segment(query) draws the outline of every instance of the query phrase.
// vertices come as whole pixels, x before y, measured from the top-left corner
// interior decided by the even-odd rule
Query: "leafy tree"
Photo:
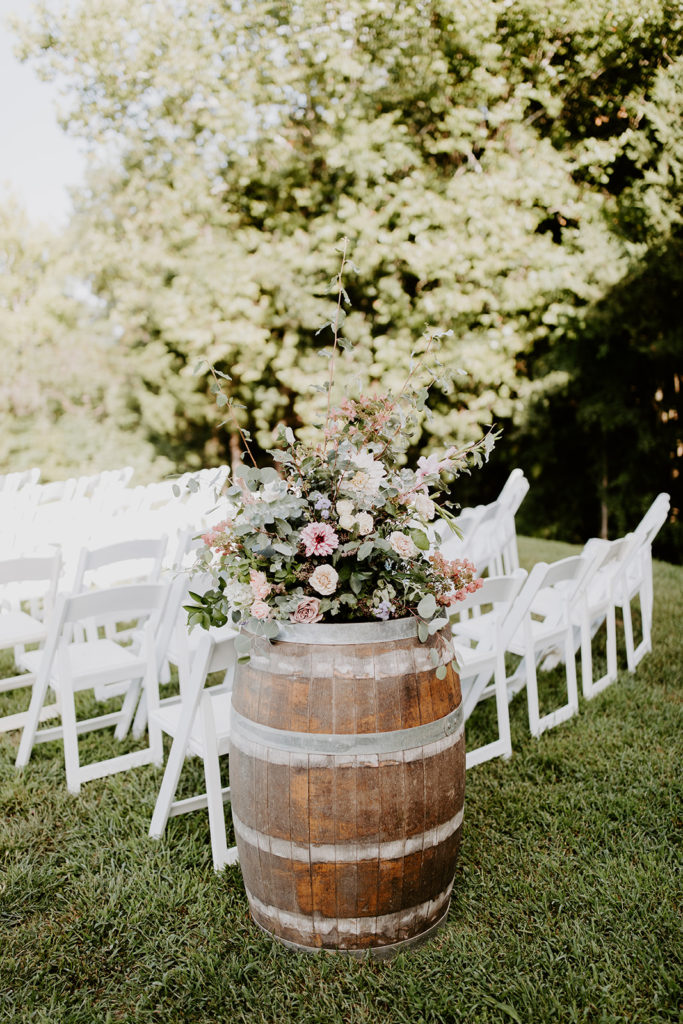
[[[131,463],[146,475],[166,473],[172,464],[158,459],[154,450],[126,431],[121,407],[119,354],[98,334],[98,308],[91,296],[84,295],[74,263],[57,236],[29,223],[22,209],[12,201],[0,208],[0,350],[3,372],[0,382],[0,471],[40,465],[43,480],[58,479],[77,473],[87,473]]]
[[[164,4],[114,0],[104,8],[80,3],[58,13],[43,5],[37,24],[24,30],[24,51],[45,73],[69,82],[68,127],[90,141],[99,168],[81,197],[73,230],[92,291],[102,304],[101,327],[127,355],[124,372],[125,414],[161,452],[178,462],[224,458],[230,442],[219,411],[207,400],[208,380],[191,373],[201,357],[231,376],[232,395],[261,448],[271,443],[276,422],[298,427],[316,421],[325,399],[309,385],[325,381],[325,282],[334,272],[336,242],[346,234],[359,271],[351,287],[345,376],[390,384],[403,377],[425,323],[455,330],[442,357],[458,374],[458,391],[440,395],[415,447],[467,439],[493,418],[507,425],[509,457],[543,482],[529,508],[556,533],[595,533],[614,501],[628,520],[621,470],[593,457],[594,425],[622,414],[636,422],[654,398],[652,376],[639,375],[640,400],[626,413],[623,397],[608,402],[609,360],[601,368],[603,386],[581,396],[601,321],[618,322],[620,286],[625,294],[649,243],[624,231],[650,203],[645,170],[656,158],[655,132],[642,109],[673,109],[674,98],[657,84],[682,45],[681,5],[663,0],[499,0],[483,5],[470,0],[347,0],[229,3],[224,0],[168,0]],[[669,476],[670,448],[655,424],[651,447]],[[576,465],[573,483],[586,500],[565,501],[566,466]],[[614,326],[609,349],[616,361],[624,338]],[[623,478],[642,496],[636,467]],[[668,219],[674,196],[662,194],[662,216]],[[493,471],[477,499],[500,484]],[[665,486],[653,459],[653,489]]]

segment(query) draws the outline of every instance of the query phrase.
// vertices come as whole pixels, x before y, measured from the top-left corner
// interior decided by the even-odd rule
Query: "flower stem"
[[[340,268],[336,278],[337,282],[338,296],[333,329],[334,339],[332,352],[330,360],[330,365],[328,385],[327,408],[324,436],[324,444],[323,451],[326,452],[327,448],[327,430],[329,423],[331,411],[331,394],[334,378],[336,353],[338,345],[339,321],[343,292],[342,284],[343,274],[345,267],[348,242],[348,238],[344,237],[343,241],[342,258]]]
[[[240,435],[244,447],[254,467],[258,468],[257,464],[243,431],[234,412],[232,405],[228,402],[228,407],[229,413]],[[213,364],[209,362],[208,364],[215,383],[222,393],[222,388],[215,371]]]

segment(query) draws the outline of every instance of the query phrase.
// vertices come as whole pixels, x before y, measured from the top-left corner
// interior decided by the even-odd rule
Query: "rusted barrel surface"
[[[439,681],[429,656],[438,638],[419,644],[413,619],[374,624],[285,626],[277,642],[253,641],[251,663],[239,666],[234,686],[230,765],[232,811],[240,862],[252,915],[257,923],[281,941],[304,949],[371,950],[385,956],[430,934],[447,914],[460,838],[464,803],[465,753],[459,678],[449,661],[445,679]]]

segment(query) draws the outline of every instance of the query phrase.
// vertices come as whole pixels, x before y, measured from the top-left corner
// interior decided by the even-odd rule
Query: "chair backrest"
[[[547,565],[538,587],[533,603],[533,611],[543,616],[545,625],[558,625],[565,619],[570,622],[572,612],[576,610],[578,600],[583,592],[583,588],[588,586],[602,558],[604,549],[602,540],[593,539],[586,544],[581,554],[568,557]]]
[[[13,472],[6,474],[0,474],[0,491],[8,494],[16,492],[26,487],[36,484],[40,478],[41,472],[40,468],[35,467],[24,471]]]
[[[178,571],[189,569],[195,560],[193,553],[203,547],[203,542],[201,538],[202,529],[194,526],[189,526],[179,532],[173,555],[168,564],[170,569]]]
[[[162,611],[167,597],[168,584],[154,583],[133,584],[63,597],[59,615],[62,625],[92,619],[98,620],[115,618],[121,621],[143,618]]]
[[[519,508],[530,487],[529,482],[521,469],[515,468],[511,472],[500,493],[497,502],[509,512],[513,517]]]
[[[213,644],[212,654],[208,667],[207,674],[218,672],[224,672],[234,665],[236,660],[236,653],[234,643],[238,631],[233,630],[233,636],[224,636],[219,639],[210,634]]]
[[[469,558],[468,547],[476,542],[477,538],[490,532],[490,525],[496,523],[496,528],[501,527],[504,534],[514,533],[514,517],[529,489],[529,483],[521,469],[516,468],[511,471],[497,499],[487,504],[463,509],[456,520],[463,533],[462,539],[451,533],[443,537],[441,549],[444,556],[449,557],[449,549],[453,558],[463,551]]]
[[[36,490],[36,501],[38,505],[49,504],[51,505],[58,502],[67,502],[74,497],[76,489],[76,478],[70,478],[65,480],[54,481],[47,483],[37,485]]]
[[[628,563],[636,541],[634,534],[629,534],[614,541],[607,541],[600,539],[593,539],[587,543],[584,550],[591,551],[591,546],[600,551],[600,556],[596,563],[591,590],[588,596],[590,601],[595,601],[601,598],[609,598],[614,582]]]
[[[32,556],[0,560],[0,607],[4,604],[14,608],[23,600],[29,600],[33,614],[38,614],[37,602],[41,602],[43,616],[49,614],[54,606],[62,564],[61,555],[58,551],[49,556]],[[43,581],[45,585],[38,593],[33,584]]]
[[[80,552],[72,585],[72,592],[77,593],[84,589],[86,582],[86,574],[109,566],[112,570],[106,583],[127,581],[156,582],[160,577],[163,560],[167,546],[167,536],[162,536],[122,541],[96,548],[83,548]]]
[[[61,559],[59,551],[52,555],[42,557],[30,556],[4,560],[0,561],[0,585],[18,582],[44,580],[57,582],[61,565]]]
[[[451,621],[460,613],[468,613],[473,609],[485,606],[492,606],[495,613],[496,627],[488,633],[485,647],[492,647],[499,642],[503,631],[510,632],[506,629],[505,624],[513,608],[518,595],[527,577],[527,572],[523,569],[519,569],[510,575],[486,577],[482,581],[482,586],[452,607]]]
[[[473,562],[479,573],[496,568],[501,571],[502,566],[498,565],[506,545],[515,535],[514,515],[506,505],[497,500],[484,507],[463,543],[463,554]]]
[[[535,565],[523,581],[522,585],[513,602],[501,626],[501,641],[506,648],[510,646],[511,641],[531,612],[532,605],[546,575],[547,563],[541,562]]]
[[[655,499],[633,532],[636,544],[639,547],[645,544],[650,545],[668,517],[670,505],[670,497],[668,493],[662,492]]]

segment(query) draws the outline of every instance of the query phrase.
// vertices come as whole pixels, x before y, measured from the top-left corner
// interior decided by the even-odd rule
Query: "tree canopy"
[[[656,491],[670,489],[680,509],[680,352],[681,230],[683,13],[674,0],[491,0],[325,0],[234,0],[112,0],[105,6],[76,3],[58,13],[43,4],[37,19],[22,29],[23,52],[46,76],[58,76],[67,88],[67,127],[90,143],[94,167],[69,230],[70,275],[88,283],[87,328],[116,352],[112,419],[180,468],[227,457],[231,436],[209,396],[209,379],[192,374],[198,359],[207,359],[232,378],[230,389],[259,447],[269,447],[279,422],[307,432],[325,399],[310,387],[326,378],[326,285],[335,272],[338,239],[346,235],[357,272],[348,287],[352,307],[343,329],[349,344],[342,379],[389,387],[402,378],[426,324],[451,330],[444,357],[456,373],[456,391],[438,393],[415,450],[472,438],[492,419],[506,428],[495,462],[475,490],[460,489],[464,501],[491,497],[512,465],[521,465],[533,482],[523,513],[534,530],[571,539],[631,527]],[[83,316],[68,335],[85,337]],[[666,550],[678,544],[671,527]]]

